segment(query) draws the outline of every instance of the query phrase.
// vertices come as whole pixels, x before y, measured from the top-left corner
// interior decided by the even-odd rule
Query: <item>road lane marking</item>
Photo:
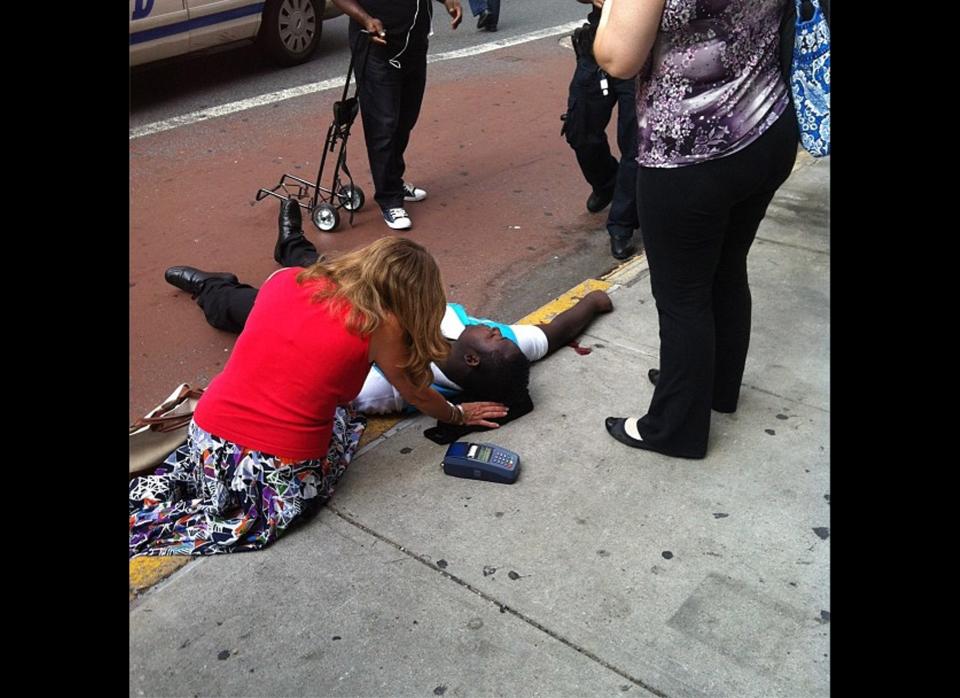
[[[246,99],[208,108],[130,129],[130,140],[246,110],[334,88],[342,88],[345,82],[345,77],[338,77],[318,82],[273,92]],[[498,40],[462,49],[427,56],[428,63],[433,63],[472,56],[570,32],[582,24],[582,19],[512,37]]]

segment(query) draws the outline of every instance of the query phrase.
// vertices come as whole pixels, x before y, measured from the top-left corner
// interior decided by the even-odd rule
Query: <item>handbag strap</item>
[[[147,416],[139,418],[129,427],[129,434],[148,426],[154,432],[165,432],[174,431],[189,423],[192,418],[193,410],[188,413],[170,416],[149,417]],[[183,384],[177,393],[149,413],[154,414],[162,414],[170,411],[187,400],[199,400],[204,392],[204,388],[192,388],[187,384]]]
[[[174,408],[185,400],[190,399],[199,399],[205,390],[201,388],[197,389],[192,388],[187,384],[183,384],[179,392],[174,397],[170,398],[153,410],[152,413],[161,413],[166,412]]]
[[[797,22],[809,22],[817,13],[817,11],[822,11],[818,0],[795,0]],[[803,6],[805,2],[813,7],[813,9],[808,19],[804,19]]]

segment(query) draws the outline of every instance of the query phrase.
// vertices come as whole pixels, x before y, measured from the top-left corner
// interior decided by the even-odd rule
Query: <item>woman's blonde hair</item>
[[[327,262],[319,261],[298,274],[297,280],[300,284],[327,278],[334,284],[325,286],[312,297],[315,302],[331,298],[336,307],[348,302],[351,308],[346,323],[347,329],[358,334],[366,335],[377,329],[383,321],[385,312],[393,313],[404,330],[410,359],[400,367],[406,370],[414,384],[420,386],[429,385],[432,379],[431,362],[445,359],[450,349],[439,330],[445,310],[446,299],[440,272],[435,260],[425,248],[408,238],[390,236],[379,239],[370,245]]]

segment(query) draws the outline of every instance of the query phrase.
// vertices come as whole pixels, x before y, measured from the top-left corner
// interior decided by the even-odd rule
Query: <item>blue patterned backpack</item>
[[[797,117],[802,147],[814,156],[819,157],[830,155],[830,30],[818,0],[788,0],[796,3],[795,35],[789,72],[789,83],[793,102]],[[803,18],[804,3],[813,7],[812,16],[808,19]]]

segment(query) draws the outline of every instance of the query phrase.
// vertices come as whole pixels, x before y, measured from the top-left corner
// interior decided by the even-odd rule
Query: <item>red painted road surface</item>
[[[426,98],[407,153],[407,179],[430,192],[427,201],[407,204],[414,224],[406,234],[425,245],[439,261],[450,300],[463,303],[474,313],[511,322],[588,277],[602,274],[614,266],[604,228],[605,214],[590,215],[583,206],[589,190],[564,139],[559,134],[575,57],[554,37],[481,55],[429,65]],[[255,287],[278,267],[272,258],[279,201],[270,197],[255,204],[256,189],[273,186],[285,171],[314,181],[324,138],[340,90],[330,90],[130,141],[130,419],[142,415],[182,381],[203,387],[220,371],[233,346],[234,336],[209,327],[190,296],[163,282],[163,272],[168,265],[187,264],[209,271],[231,271]],[[350,168],[368,198],[351,227],[344,218],[336,232],[321,233],[304,217],[305,232],[328,257],[365,245],[390,232],[375,205],[359,117],[348,145]]]

